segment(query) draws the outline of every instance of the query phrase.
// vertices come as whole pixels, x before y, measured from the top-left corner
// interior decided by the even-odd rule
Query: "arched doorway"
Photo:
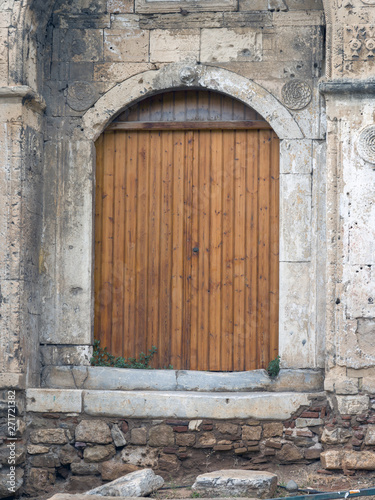
[[[259,114],[239,101],[215,92],[190,90],[163,93],[144,100],[126,110],[109,126],[96,142],[97,154],[95,231],[95,336],[116,356],[134,357],[156,345],[157,351],[153,367],[223,371],[239,371],[265,367],[278,354],[278,280],[279,142],[277,136]]]

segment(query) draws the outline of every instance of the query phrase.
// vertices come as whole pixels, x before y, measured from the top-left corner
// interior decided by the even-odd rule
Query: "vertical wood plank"
[[[222,221],[222,201],[223,153],[223,142],[221,130],[211,130],[211,173],[210,178],[211,182],[210,191],[211,202],[210,221],[210,284],[209,288],[210,300],[209,309],[210,313],[209,346],[209,369],[215,371],[221,370],[221,309],[222,305],[221,301],[222,267],[222,234],[223,230]]]
[[[224,372],[233,370],[233,273],[233,254],[234,234],[233,230],[234,218],[234,150],[235,131],[225,130],[222,133],[222,160],[223,166],[222,183],[221,187],[222,191],[222,271],[221,287],[222,289],[221,300],[221,313],[222,317],[221,324],[221,368]],[[228,107],[231,102],[224,101]],[[232,112],[228,108],[227,112]]]
[[[170,363],[174,369],[180,369],[184,367],[182,356],[183,352],[183,325],[184,303],[183,297],[184,289],[184,265],[185,253],[184,230],[184,174],[185,152],[185,131],[175,131],[173,134],[173,187],[172,210],[172,269],[171,284],[172,288],[171,313],[171,354]]]
[[[193,164],[194,138],[193,131],[186,131],[185,136],[186,146],[185,155],[186,153],[185,165],[184,188],[184,202],[185,206],[184,221],[184,240],[186,252],[184,260],[185,264],[184,277],[185,275],[184,290],[184,332],[183,358],[185,366],[189,369],[192,352],[191,339],[191,307],[192,289],[191,285],[192,275],[192,262],[193,256],[192,247],[192,200]]]
[[[125,221],[126,232],[125,235],[125,287],[124,310],[124,328],[127,334],[124,340],[126,357],[134,357],[140,353],[135,353],[136,347],[136,266],[136,233],[137,211],[137,196],[138,192],[137,185],[138,181],[137,176],[138,142],[138,132],[129,131],[126,135],[126,198]]]
[[[248,256],[246,260],[246,290],[245,305],[246,309],[245,322],[245,357],[246,361],[245,368],[249,370],[258,368],[257,361],[258,357],[257,352],[257,334],[258,312],[257,308],[258,294],[258,232],[258,174],[259,140],[258,131],[246,131],[247,145],[246,186],[246,255]]]
[[[237,371],[245,370],[245,327],[246,323],[245,302],[245,290],[246,286],[245,279],[245,266],[248,259],[246,252],[246,233],[247,229],[246,222],[246,161],[248,156],[247,147],[247,131],[236,131],[235,150],[234,189],[234,220],[233,224],[234,240],[234,276],[233,293],[234,297],[233,302],[234,306],[233,335],[234,339],[233,350],[233,369]]]
[[[192,188],[191,233],[192,242],[191,265],[191,301],[190,344],[190,356],[189,365],[191,370],[196,370],[198,365],[199,353],[201,346],[199,336],[198,313],[199,287],[199,255],[201,251],[199,237],[200,212],[198,207],[199,201],[199,165],[198,163],[199,131],[192,131],[192,183],[191,190]]]
[[[100,325],[101,347],[110,349],[111,345],[112,323],[112,287],[113,265],[113,200],[114,178],[114,159],[115,149],[114,138],[115,134],[112,132],[106,132],[104,139],[104,149],[105,159],[103,179],[102,210],[102,236],[103,234],[102,245],[103,253],[101,275],[102,281],[100,295]]]
[[[159,303],[160,298],[159,294],[160,286],[160,255],[161,219],[160,215],[161,201],[162,163],[161,136],[161,132],[155,131],[150,131],[150,154],[149,187],[150,191],[149,196],[149,232],[148,255],[148,280],[147,285],[148,293],[147,316],[147,347],[149,350],[152,346],[159,347]],[[154,356],[153,367],[161,367],[160,356],[159,350]]]
[[[208,370],[209,366],[210,318],[209,314],[210,306],[210,253],[211,249],[210,236],[210,215],[211,211],[210,182],[211,152],[211,134],[209,130],[200,130],[199,135],[198,162],[198,200],[199,222],[198,233],[199,251],[198,258],[199,262],[198,293],[198,333],[197,335],[199,344],[198,359],[196,370]]]
[[[126,170],[125,151],[125,135],[122,133],[115,132],[115,161],[114,184],[114,222],[113,245],[113,294],[112,317],[112,332],[110,349],[113,354],[117,356],[123,356],[124,324],[124,309],[123,305],[124,299],[124,277],[125,257],[124,253],[125,245],[125,222],[124,218],[126,195],[126,179],[125,174]]]
[[[269,361],[269,348],[268,344],[269,328],[269,310],[270,302],[269,297],[270,275],[269,256],[270,234],[270,132],[262,130],[259,133],[260,137],[259,172],[259,232],[258,245],[259,249],[258,270],[258,312],[259,316],[257,341],[258,343],[258,363],[261,368],[266,368]]]
[[[137,166],[137,185],[138,193],[137,197],[136,250],[136,293],[135,297],[136,303],[135,349],[137,356],[142,352],[147,353],[147,335],[146,331],[147,323],[146,319],[148,294],[147,285],[147,279],[148,271],[147,267],[148,257],[148,224],[149,178],[149,131],[138,131]]]
[[[169,131],[163,131],[161,135],[162,143],[161,193],[160,200],[161,234],[160,232],[160,266],[159,271],[160,275],[159,302],[159,341],[158,345],[159,353],[159,357],[162,367],[169,365],[171,346],[171,273],[172,267],[171,263],[172,255],[172,211],[173,155],[173,132]]]
[[[278,138],[273,131],[271,134],[271,152],[270,163],[271,167],[270,192],[271,203],[270,222],[270,324],[269,357],[271,361],[278,355],[279,325],[279,142]]]

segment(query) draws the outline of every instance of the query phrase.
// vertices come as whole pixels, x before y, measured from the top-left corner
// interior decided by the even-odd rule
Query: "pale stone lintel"
[[[42,96],[36,93],[31,87],[24,85],[18,86],[0,87],[0,101],[5,98],[22,99],[24,103],[28,105],[38,111],[44,112],[46,108],[46,104]]]
[[[359,80],[337,79],[338,80],[333,80],[319,83],[319,90],[321,94],[368,94],[372,95],[375,94],[375,79]]]
[[[83,391],[84,412],[88,415],[101,417],[142,418],[185,418],[190,419],[203,418],[222,419],[249,418],[273,420],[284,420],[289,418],[298,408],[309,404],[309,393],[243,393],[239,394],[229,393],[209,393],[141,391],[134,392],[130,391]]]
[[[25,384],[26,380],[25,374],[21,373],[0,373],[0,389],[16,390],[23,389],[25,388]]]
[[[82,392],[81,390],[31,389],[26,389],[26,408],[28,412],[77,413],[81,413],[82,409]]]

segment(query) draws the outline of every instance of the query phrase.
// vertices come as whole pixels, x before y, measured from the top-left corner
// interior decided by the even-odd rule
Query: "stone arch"
[[[297,122],[291,114],[274,96],[261,86],[246,78],[223,68],[201,65],[200,64],[189,66],[183,63],[179,63],[166,66],[159,70],[152,70],[141,73],[127,79],[114,87],[103,96],[97,102],[83,117],[83,128],[87,139],[94,140],[102,133],[108,123],[128,105],[159,91],[183,88],[201,88],[221,92],[239,100],[250,106],[265,118],[272,127],[280,139],[302,139],[304,136]]]

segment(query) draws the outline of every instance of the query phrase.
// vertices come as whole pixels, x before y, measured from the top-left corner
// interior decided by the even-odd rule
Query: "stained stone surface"
[[[277,475],[267,472],[244,470],[223,470],[199,475],[191,489],[203,497],[226,496],[236,497],[237,496],[254,496],[258,498],[267,498],[272,497],[276,489],[277,483]]]

